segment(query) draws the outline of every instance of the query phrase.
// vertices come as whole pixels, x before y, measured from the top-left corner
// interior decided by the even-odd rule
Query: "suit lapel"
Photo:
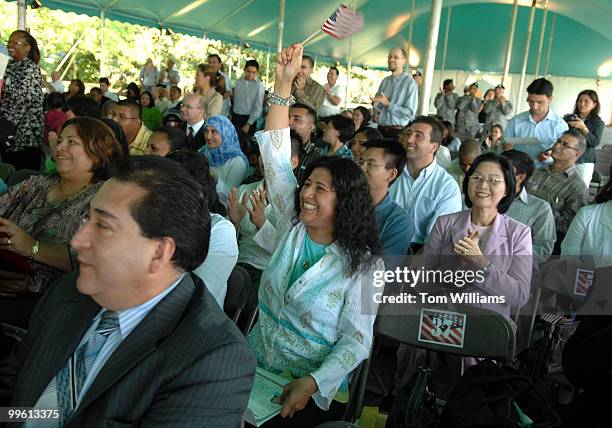
[[[171,333],[185,312],[187,305],[191,302],[195,286],[190,274],[187,274],[174,290],[161,300],[123,342],[119,346],[102,368],[76,410],[73,419],[84,409],[115,383],[132,368],[148,355],[155,350],[159,341]]]
[[[54,309],[53,331],[60,334],[50,334],[36,346],[32,349],[31,353],[45,356],[37,367],[33,367],[35,375],[28,380],[31,386],[28,390],[29,394],[24,397],[24,405],[33,407],[51,380],[64,365],[76,349],[83,336],[89,327],[93,319],[100,308],[92,299],[84,295],[79,294],[73,298],[69,298],[59,301],[56,309]],[[32,372],[24,368],[24,373]],[[62,283],[57,286],[67,285]]]

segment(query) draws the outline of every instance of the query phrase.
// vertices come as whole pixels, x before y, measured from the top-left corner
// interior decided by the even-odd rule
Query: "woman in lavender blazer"
[[[494,310],[509,319],[511,308],[521,308],[529,299],[532,268],[532,241],[529,227],[503,214],[509,209],[515,194],[515,177],[513,168],[507,159],[493,153],[486,153],[476,159],[466,174],[463,184],[466,204],[470,210],[438,217],[425,245],[424,252],[429,266],[444,263],[443,258],[459,258],[460,265],[465,269],[479,270],[483,271],[484,281],[473,283],[466,289],[477,295],[477,302],[472,304]],[[504,303],[494,301],[493,296],[503,296]]]

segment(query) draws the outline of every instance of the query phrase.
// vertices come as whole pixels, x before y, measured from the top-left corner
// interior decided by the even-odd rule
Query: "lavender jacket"
[[[529,298],[532,267],[532,246],[531,235],[529,227],[505,215],[498,213],[492,227],[490,234],[485,243],[480,243],[480,247],[483,253],[491,262],[489,272],[485,274],[485,281],[474,285],[471,290],[483,296],[505,296],[505,304],[489,303],[480,303],[475,305],[496,311],[509,319],[511,308],[519,308],[526,304]],[[468,236],[468,230],[473,229],[471,221],[471,210],[439,216],[428,238],[424,251],[429,266],[441,264],[441,256],[456,255],[453,248],[455,243]]]

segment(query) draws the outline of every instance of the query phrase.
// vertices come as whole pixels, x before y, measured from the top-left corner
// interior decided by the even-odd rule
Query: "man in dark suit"
[[[113,175],[91,201],[89,217],[71,241],[71,246],[78,251],[79,272],[65,275],[43,296],[31,320],[29,335],[0,366],[0,406],[19,406],[37,409],[57,409],[55,426],[80,427],[134,426],[203,427],[237,427],[247,405],[256,367],[255,358],[237,328],[221,311],[201,281],[189,273],[206,259],[210,235],[210,217],[204,196],[196,181],[175,162],[161,157],[133,156],[119,161],[114,167]]]
[[[200,95],[194,94],[185,97],[180,108],[182,118],[185,122],[184,130],[187,136],[188,146],[191,150],[198,151],[205,143],[205,132],[206,130],[204,116],[204,110],[203,99]]]

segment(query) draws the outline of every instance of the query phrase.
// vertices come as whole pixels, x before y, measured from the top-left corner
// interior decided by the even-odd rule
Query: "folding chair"
[[[224,303],[224,311],[236,324],[247,302],[248,293],[251,285],[250,277],[249,276],[245,269],[239,266],[235,266],[230,275],[227,282],[227,291]]]
[[[0,162],[0,177],[3,181],[7,182],[8,178],[15,173],[15,169],[13,165],[6,163]]]
[[[412,305],[413,311],[409,314],[393,314],[392,305],[388,305],[379,312],[376,334],[399,342],[408,345],[431,351],[467,357],[487,358],[504,361],[513,361],[515,350],[515,335],[512,324],[502,315],[492,310],[464,304],[450,304],[446,305],[430,305],[424,306]],[[463,319],[463,330],[459,339],[455,338],[454,345],[451,340],[437,342],[427,329],[426,322],[421,320],[430,312],[451,318]],[[443,330],[443,335],[448,330]]]

